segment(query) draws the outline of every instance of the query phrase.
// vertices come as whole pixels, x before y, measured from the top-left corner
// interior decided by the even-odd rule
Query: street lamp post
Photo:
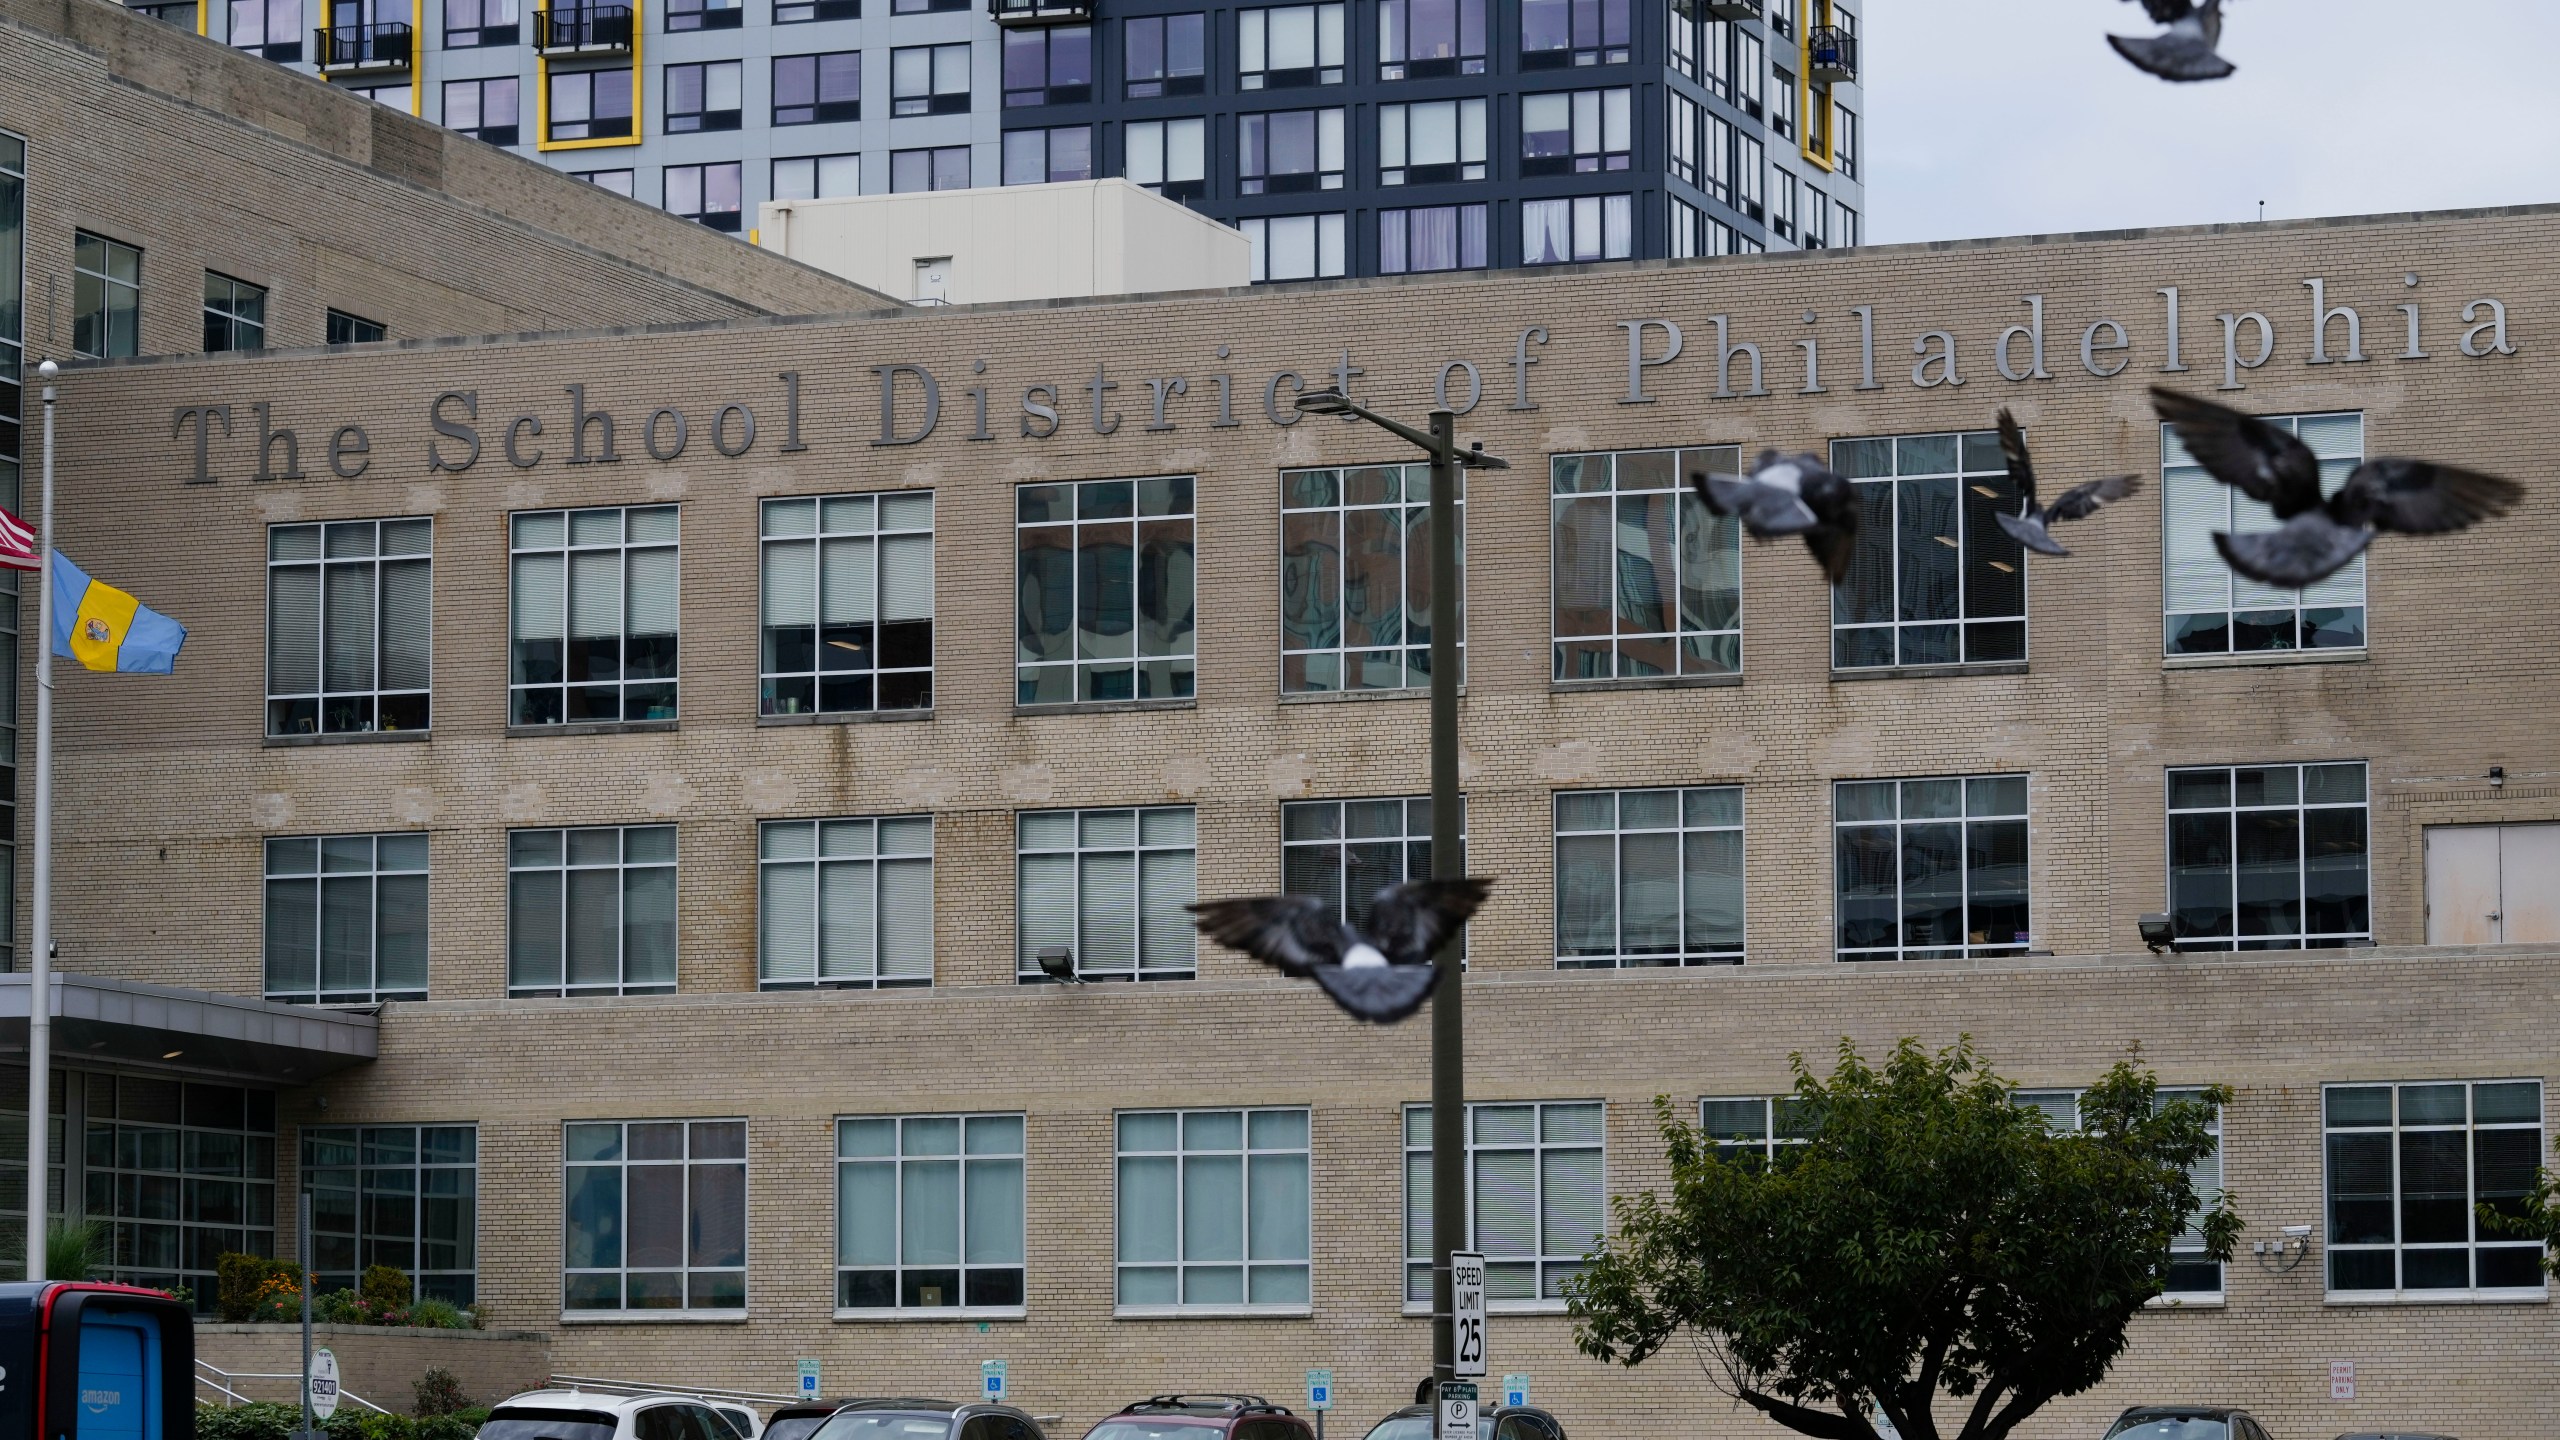
[[[1301,413],[1361,418],[1424,450],[1430,458],[1429,524],[1430,528],[1430,771],[1432,876],[1438,880],[1464,876],[1457,717],[1459,602],[1457,480],[1461,469],[1508,470],[1508,463],[1477,448],[1461,451],[1454,437],[1455,413],[1445,408],[1432,410],[1424,432],[1357,406],[1338,388],[1305,392],[1294,402]],[[1436,1386],[1453,1380],[1456,1357],[1450,1256],[1467,1227],[1463,1061],[1462,940],[1454,933],[1433,957],[1440,975],[1431,1000],[1432,1077],[1431,1106],[1433,1378]]]

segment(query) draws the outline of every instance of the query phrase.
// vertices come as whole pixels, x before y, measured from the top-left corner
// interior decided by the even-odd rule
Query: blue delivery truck
[[[192,1318],[188,1310],[161,1292],[111,1284],[80,1282],[0,1283],[0,1437],[40,1440],[191,1440],[194,1435]]]

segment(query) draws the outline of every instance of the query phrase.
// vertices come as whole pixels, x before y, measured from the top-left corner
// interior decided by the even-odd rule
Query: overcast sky
[[[1869,0],[1862,10],[1869,243],[2255,219],[2262,199],[2268,219],[2560,201],[2560,0],[2228,0],[2222,52],[2240,68],[2223,82],[2173,86],[2134,71],[2104,45],[2103,34],[2151,31],[2138,5],[2111,0]]]

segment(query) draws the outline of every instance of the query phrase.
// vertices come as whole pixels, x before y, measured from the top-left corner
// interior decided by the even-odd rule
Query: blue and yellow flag
[[[92,671],[171,674],[175,660],[188,632],[173,619],[143,606],[130,594],[93,579],[57,551],[53,555],[54,617],[53,654],[76,660]]]

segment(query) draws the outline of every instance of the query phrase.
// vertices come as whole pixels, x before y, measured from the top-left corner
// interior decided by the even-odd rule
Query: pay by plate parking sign
[[[1476,1386],[1468,1382],[1452,1381],[1442,1383],[1438,1389],[1438,1422],[1436,1440],[1478,1440],[1478,1395]]]

